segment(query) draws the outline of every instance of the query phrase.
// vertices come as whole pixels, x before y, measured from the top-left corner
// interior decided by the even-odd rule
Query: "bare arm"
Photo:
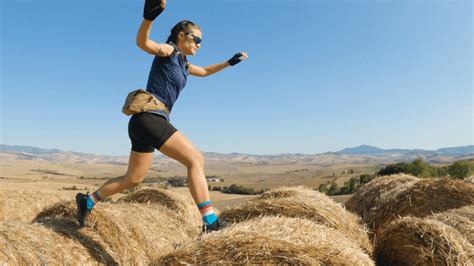
[[[193,65],[189,63],[189,73],[192,75],[202,77],[208,76],[212,74],[216,73],[222,70],[227,67],[231,66],[230,61],[229,59],[228,61],[211,65],[209,66],[204,67]],[[240,54],[236,54],[235,56],[240,56],[239,60],[242,61],[248,58],[248,54],[244,52],[240,52]]]
[[[193,65],[189,63],[189,72],[190,74],[195,76],[204,77],[215,73],[220,71],[229,66],[230,66],[228,62],[227,61],[225,62],[216,64],[204,67]]]
[[[168,44],[159,44],[150,39],[149,38],[152,26],[153,21],[151,21],[144,19],[140,26],[137,36],[136,41],[137,46],[146,52],[150,54],[165,57],[170,55],[173,51],[173,47]]]

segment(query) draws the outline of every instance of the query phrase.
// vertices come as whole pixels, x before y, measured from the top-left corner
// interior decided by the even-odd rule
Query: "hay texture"
[[[367,231],[359,222],[359,217],[347,211],[339,204],[335,202],[325,195],[304,186],[299,186],[289,188],[281,187],[267,192],[256,198],[251,199],[245,203],[224,211],[219,215],[220,219],[227,223],[236,223],[263,216],[273,215],[308,219],[312,221],[338,230],[344,235],[356,243],[370,255],[373,249],[368,237]]]
[[[369,256],[362,251],[358,245],[336,230],[305,219],[272,216],[274,217],[263,217],[231,225],[222,230],[207,234],[196,240],[185,245],[155,261],[155,265],[170,264],[248,264],[278,264],[331,265],[374,265]]]
[[[134,192],[120,199],[119,202],[128,202],[146,204],[154,204],[161,205],[165,207],[178,213],[179,216],[183,217],[190,227],[198,227],[202,225],[202,218],[200,213],[193,199],[168,190],[159,188],[154,188],[152,189],[141,189]]]
[[[88,227],[80,228],[76,219],[76,205],[72,202],[57,204],[39,214],[35,221],[53,230],[79,242],[88,249],[98,261],[108,264],[146,264],[163,254],[169,252],[178,246],[198,236],[200,232],[198,228],[191,228],[186,221],[186,217],[181,217],[180,214],[160,205],[148,205],[127,203],[115,204],[102,203],[97,205],[88,219],[89,223]]]
[[[394,175],[379,177],[366,184],[346,202],[345,207],[350,211],[357,214],[362,218],[363,222],[367,224],[370,229],[374,229],[374,223],[376,215],[384,208],[386,203],[404,191],[410,188],[421,179],[410,175],[402,174],[398,174]]]
[[[377,234],[382,227],[397,218],[406,216],[423,217],[428,216],[434,213],[442,212],[451,209],[474,204],[474,185],[462,181],[443,178],[435,180],[431,179],[423,179],[415,183],[411,187],[400,193],[395,197],[388,199],[377,211],[372,218],[372,226]]]
[[[51,230],[36,224],[27,224],[11,221],[6,222],[0,222],[0,265],[96,265],[97,261],[91,255],[88,250],[79,243],[61,235]]]
[[[50,206],[56,203],[72,199],[74,196],[69,193],[63,193],[61,192],[53,193],[25,191],[5,190],[0,190],[0,221],[13,221],[18,222],[31,223],[38,213],[45,208]]]
[[[467,177],[464,179],[466,182],[474,184],[474,175]]]
[[[379,235],[378,243],[375,249],[375,256],[378,265],[473,265],[474,257],[473,253],[474,248],[458,231],[443,223],[435,220],[412,217],[404,217],[394,221],[385,228]]]
[[[461,208],[453,209],[443,212],[434,214],[431,218],[442,222],[456,229],[473,245],[474,245],[474,205],[470,205]]]

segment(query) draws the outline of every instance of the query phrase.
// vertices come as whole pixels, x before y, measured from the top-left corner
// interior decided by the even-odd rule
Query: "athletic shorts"
[[[128,131],[132,146],[133,151],[145,153],[154,152],[154,149],[158,149],[178,130],[162,116],[157,114],[143,112],[134,115],[130,118],[128,126]]]

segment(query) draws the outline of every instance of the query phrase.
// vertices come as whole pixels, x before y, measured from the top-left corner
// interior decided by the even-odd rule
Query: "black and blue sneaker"
[[[77,212],[77,216],[80,226],[83,227],[87,225],[87,218],[90,214],[92,210],[87,207],[87,201],[89,197],[89,195],[81,193],[77,193],[76,196]]]
[[[224,226],[224,224],[218,220],[215,221],[215,222],[210,225],[206,224],[203,224],[202,227],[202,234],[206,234],[211,232],[213,231],[217,231],[223,228]]]

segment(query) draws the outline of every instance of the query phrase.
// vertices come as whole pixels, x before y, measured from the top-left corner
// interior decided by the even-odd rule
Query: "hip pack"
[[[156,110],[162,110],[169,114],[169,110],[167,108],[164,103],[157,99],[154,95],[147,91],[142,89],[138,89],[133,91],[128,94],[124,104],[122,108],[122,112],[126,115],[131,115],[147,111]]]

